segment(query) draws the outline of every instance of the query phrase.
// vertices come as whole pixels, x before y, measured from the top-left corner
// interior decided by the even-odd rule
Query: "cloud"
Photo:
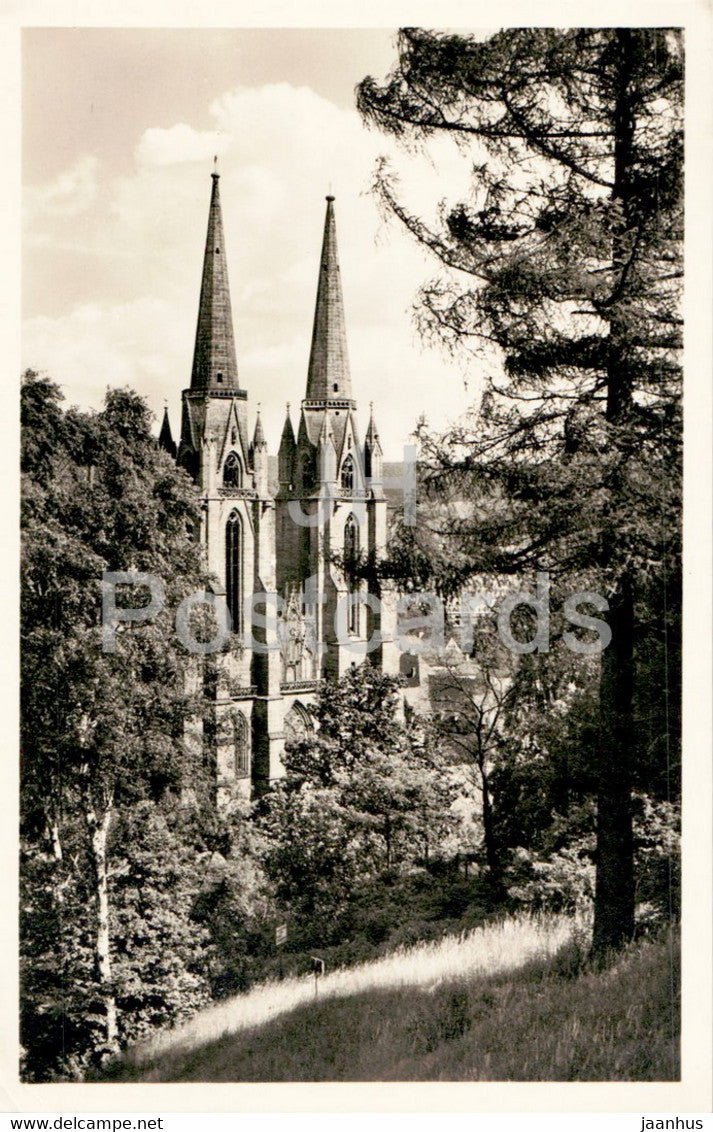
[[[95,156],[85,155],[70,168],[43,186],[29,190],[26,194],[25,205],[30,215],[37,214],[63,218],[77,216],[86,211],[95,201],[98,189],[97,176],[99,162]]]
[[[69,315],[54,318],[40,317],[27,320],[23,329],[23,352],[25,364],[44,371],[62,386],[68,403],[93,408],[101,407],[107,386],[129,385],[148,397],[155,411],[175,385],[177,374],[185,377],[186,355],[192,350],[192,329],[173,304],[158,298],[144,297],[125,304],[87,303],[76,306]]]
[[[75,256],[67,247],[67,226],[58,219],[34,220],[29,232],[49,234],[63,250],[52,260],[47,249],[32,248],[32,269],[43,272],[42,316],[28,320],[24,335],[23,364],[45,369],[65,383],[68,400],[97,406],[107,385],[128,383],[147,395],[156,413],[168,397],[173,423],[178,425],[180,394],[189,381],[214,152],[221,152],[221,194],[240,379],[250,396],[251,413],[259,400],[272,451],[280,438],[285,400],[297,404],[304,395],[326,195],[335,194],[337,227],[354,392],[364,413],[373,398],[385,447],[396,455],[423,410],[435,421],[462,411],[464,398],[461,374],[436,352],[425,352],[418,346],[410,312],[417,285],[435,270],[397,223],[385,228],[368,190],[376,157],[395,144],[364,128],[356,111],[334,105],[308,88],[275,83],[226,91],[208,108],[215,129],[202,132],[184,123],[144,129],[135,149],[132,174],[103,183],[92,223],[83,225]],[[453,146],[440,148],[434,165],[419,164],[417,179],[402,182],[418,210],[436,202],[455,176],[457,153]],[[51,288],[61,262],[62,288]]]
[[[198,131],[184,123],[178,123],[169,128],[152,127],[145,130],[135,150],[135,156],[138,167],[169,166],[184,163],[207,161],[212,157],[224,153],[232,143],[231,137],[216,131]]]

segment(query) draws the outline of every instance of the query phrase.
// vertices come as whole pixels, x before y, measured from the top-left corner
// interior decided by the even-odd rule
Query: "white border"
[[[13,3],[7,0],[0,26],[0,84],[3,173],[0,178],[1,262],[8,264],[0,309],[5,377],[0,386],[0,414],[3,503],[1,595],[7,632],[0,673],[5,741],[0,783],[6,803],[2,835],[5,914],[1,922],[3,958],[3,1019],[12,1019],[0,1033],[0,1111],[31,1112],[428,1112],[511,1113],[544,1112],[710,1112],[713,1016],[711,1009],[711,798],[713,791],[711,768],[711,477],[713,258],[713,18],[710,6],[691,0],[577,3],[456,2],[433,3],[376,0],[336,7],[334,0],[274,0],[257,5],[210,0],[198,10],[195,0],[126,0],[120,5],[52,0]],[[560,1083],[152,1085],[20,1085],[16,1074],[16,869],[17,770],[17,688],[18,434],[20,206],[20,26],[249,27],[393,27],[406,24],[440,26],[685,26],[687,55],[686,246],[684,631],[683,1074],[681,1083]]]

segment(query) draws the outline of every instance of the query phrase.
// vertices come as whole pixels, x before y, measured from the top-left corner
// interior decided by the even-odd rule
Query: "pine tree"
[[[483,345],[490,370],[480,408],[445,440],[422,436],[433,485],[459,483],[464,493],[480,500],[476,511],[450,524],[452,588],[477,571],[504,574],[546,570],[575,589],[596,590],[608,599],[612,641],[601,657],[600,730],[596,762],[598,825],[594,944],[599,951],[619,944],[633,932],[632,753],[636,746],[636,623],[643,594],[654,588],[667,596],[658,635],[675,636],[679,542],[681,445],[679,352],[681,348],[683,60],[680,34],[664,28],[509,29],[480,42],[473,38],[408,28],[399,33],[397,65],[383,86],[367,77],[357,90],[358,105],[366,120],[410,144],[425,145],[438,134],[449,135],[474,158],[471,196],[442,208],[440,228],[431,228],[401,201],[395,178],[382,162],[374,186],[382,203],[447,269],[420,289],[420,328],[455,350]]]

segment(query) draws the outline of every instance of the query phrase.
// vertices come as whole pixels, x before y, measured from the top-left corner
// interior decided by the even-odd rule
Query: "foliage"
[[[520,906],[532,910],[563,911],[581,911],[589,908],[594,894],[594,870],[592,861],[593,839],[589,838],[578,843],[571,843],[544,858],[539,858],[521,846],[515,851],[508,873],[508,896]]]
[[[638,925],[649,927],[680,918],[681,902],[680,808],[676,804],[637,792],[634,799],[635,806],[634,829],[636,850],[637,908]]]
[[[192,535],[199,514],[190,482],[154,444],[146,404],[129,390],[109,391],[101,413],[61,412],[61,393],[48,379],[28,371],[22,385],[22,661],[23,1015],[26,1074],[36,1080],[76,1075],[84,1064],[156,1024],[171,1022],[205,1001],[207,982],[201,967],[202,931],[189,920],[195,882],[192,850],[180,834],[179,797],[188,783],[197,799],[206,793],[205,773],[182,742],[185,724],[197,706],[186,690],[191,656],[176,642],[171,617],[177,601],[202,584],[199,551]],[[116,652],[104,651],[101,621],[103,571],[132,569],[155,574],[165,585],[166,605],[151,622],[118,626]]]
[[[180,809],[144,800],[119,815],[113,831],[110,888],[113,913],[112,932],[113,967],[123,1044],[141,1039],[154,1029],[176,1024],[210,1001],[206,962],[208,932],[194,921],[193,908],[202,884],[202,854],[197,853]]]
[[[105,1021],[94,970],[90,884],[78,850],[70,867],[30,841],[22,845],[20,865],[20,1008],[21,1076],[26,1081],[71,1079],[80,1077],[90,1051],[103,1049]]]
[[[22,571],[23,822],[35,832],[58,825],[67,790],[79,790],[81,777],[90,777],[92,792],[133,798],[175,785],[181,762],[176,758],[182,721],[190,707],[181,682],[190,657],[173,643],[171,611],[177,598],[199,586],[199,554],[189,535],[197,516],[196,505],[185,477],[157,450],[150,435],[148,411],[139,398],[125,390],[110,391],[102,414],[81,414],[72,409],[62,417],[49,452],[40,407],[56,406],[60,396],[47,380],[28,373],[23,384],[23,402],[32,408],[23,436],[23,538]],[[132,568],[153,573],[166,584],[166,610],[136,631],[125,625],[118,632],[119,644],[114,655],[102,651],[101,616],[101,572]]]
[[[326,944],[337,941],[345,931],[348,905],[358,881],[377,877],[381,872],[402,869],[437,849],[456,821],[450,807],[456,790],[442,759],[431,748],[417,721],[402,722],[397,718],[398,681],[365,664],[348,672],[340,681],[324,686],[313,714],[318,730],[289,744],[285,754],[286,779],[264,800],[260,824],[266,842],[265,867],[275,885],[276,897],[303,926],[305,937]]]
[[[465,503],[442,521],[442,552],[433,571],[446,574],[441,586],[453,592],[481,571],[501,575],[547,571],[571,591],[595,591],[608,600],[612,642],[602,655],[596,742],[590,764],[596,780],[598,819],[596,946],[606,950],[633,932],[633,786],[662,789],[661,745],[670,779],[676,766],[677,709],[661,720],[666,738],[641,755],[636,715],[650,708],[651,663],[659,659],[658,680],[676,695],[680,598],[681,426],[680,381],[682,245],[683,55],[680,34],[668,29],[509,29],[485,39],[413,29],[399,32],[397,64],[383,85],[367,77],[358,88],[358,104],[366,120],[418,149],[439,135],[451,136],[472,161],[472,188],[468,198],[442,205],[437,224],[429,224],[410,209],[393,173],[381,162],[374,186],[381,202],[441,264],[441,275],[420,288],[420,329],[455,350],[476,351],[486,368],[484,395],[471,416],[441,438],[420,429],[427,483],[436,495],[450,500],[459,491]],[[415,569],[424,574],[424,553],[415,553]],[[644,642],[636,630],[641,621],[650,623]]]

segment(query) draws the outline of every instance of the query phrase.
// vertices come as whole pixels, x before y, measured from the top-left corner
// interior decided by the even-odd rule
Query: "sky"
[[[159,421],[167,402],[174,435],[179,429],[181,391],[189,384],[213,161],[217,153],[240,382],[248,391],[251,420],[260,402],[270,450],[276,453],[287,401],[294,415],[304,395],[326,195],[334,194],[353,388],[364,429],[372,400],[387,458],[398,460],[421,413],[437,429],[458,418],[478,394],[477,365],[422,346],[411,314],[417,288],[438,270],[394,219],[386,222],[369,190],[377,157],[386,153],[399,171],[409,205],[434,218],[440,199],[468,192],[468,163],[448,138],[415,157],[398,150],[392,140],[364,127],[354,107],[354,85],[368,73],[382,79],[396,60],[395,33],[387,29],[179,29],[25,28],[22,45],[23,251],[22,366],[45,371],[62,386],[68,404],[99,408],[107,386],[129,385],[145,396]]]

